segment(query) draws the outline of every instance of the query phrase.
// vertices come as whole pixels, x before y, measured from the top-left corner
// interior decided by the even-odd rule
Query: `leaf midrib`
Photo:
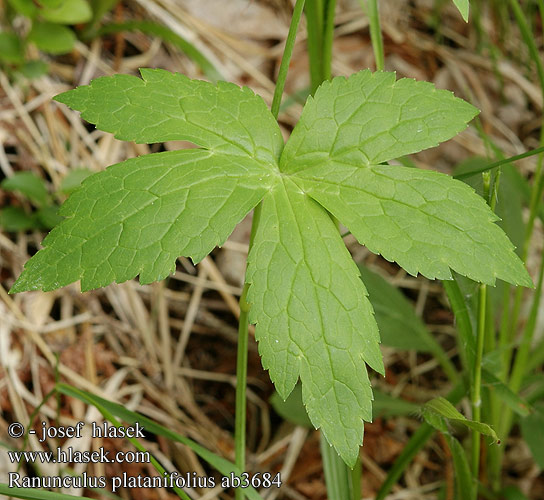
[[[360,191],[378,200],[392,202],[420,212],[424,214],[428,217],[445,224],[451,227],[457,231],[461,231],[465,233],[474,241],[474,238],[469,234],[465,228],[458,227],[446,220],[439,217],[438,215],[429,213],[419,207],[407,203],[397,199],[380,196],[372,192],[370,192],[361,187],[348,186],[343,184],[340,184],[325,178],[316,179],[316,178],[305,177],[300,180],[315,184],[323,183],[349,190]],[[311,192],[308,192],[308,195],[317,202],[321,204],[318,199],[313,196]],[[391,218],[384,211],[383,216]],[[378,172],[373,172],[377,175],[383,175]],[[324,207],[326,210],[330,210],[328,208]],[[373,168],[371,166],[367,168]],[[309,190],[305,190],[306,193]]]

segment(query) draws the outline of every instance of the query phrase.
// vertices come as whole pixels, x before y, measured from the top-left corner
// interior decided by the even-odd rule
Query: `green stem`
[[[307,40],[311,82],[311,94],[312,96],[322,81],[322,49],[323,19],[322,21],[323,8],[321,0],[311,0],[306,4],[305,11],[307,22],[307,28],[308,36]]]
[[[375,58],[376,69],[380,71],[384,71],[385,64],[383,40],[380,22],[378,5],[377,0],[368,0],[367,4],[368,6],[368,14],[370,22],[370,30],[371,40]]]
[[[472,405],[472,419],[477,422],[481,422],[481,408],[482,404],[481,393],[481,368],[485,343],[487,327],[487,285],[480,284],[478,290],[478,316],[475,359],[472,374],[471,401]],[[473,430],[472,435],[472,475],[474,479],[478,480],[479,476],[480,462],[480,454],[481,436],[479,432]],[[491,191],[491,174],[489,171],[482,174],[483,186],[483,196],[493,211],[495,207],[494,195],[496,190]],[[477,488],[474,489],[475,497],[477,497]],[[493,187],[498,189],[498,184]],[[500,180],[497,178],[496,183]]]
[[[292,54],[298,28],[305,2],[305,0],[297,0],[294,8],[290,26],[284,49],[284,53],[281,61],[271,109],[273,116],[277,119],[279,112],[282,97],[290,61]]]
[[[477,422],[480,422],[481,416],[481,369],[485,336],[486,324],[486,309],[487,289],[487,285],[479,284],[478,311],[478,322],[476,348],[476,354],[474,363],[471,394],[472,410],[472,419]],[[479,474],[480,442],[481,438],[479,431],[472,431],[472,476],[477,479]]]
[[[322,57],[323,62],[322,65],[322,70],[321,81],[330,80],[332,76],[332,50],[334,35],[334,24],[336,0],[326,0],[323,40]]]
[[[247,363],[248,359],[248,317],[250,307],[246,300],[249,285],[245,283],[240,299],[240,310],[238,336],[237,364],[236,375],[236,398],[235,421],[235,463],[241,472],[245,471],[246,412]],[[236,500],[243,500],[245,496],[243,488],[237,488],[235,495]]]

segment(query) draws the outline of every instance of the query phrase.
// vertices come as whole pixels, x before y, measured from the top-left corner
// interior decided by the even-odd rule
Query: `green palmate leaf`
[[[377,327],[366,289],[328,211],[337,216],[368,248],[402,264],[409,272],[450,279],[450,268],[489,284],[497,277],[516,283],[531,284],[528,275],[484,202],[465,184],[438,173],[377,164],[435,145],[462,130],[477,111],[472,106],[426,83],[404,80],[396,82],[393,74],[364,72],[324,84],[308,102],[285,150],[278,125],[262,99],[248,89],[221,81],[217,86],[160,70],[141,70],[142,79],[126,75],[104,77],[57,97],[99,128],[125,140],[147,143],[184,139],[206,148],[154,154],[123,162],[85,180],[63,206],[59,214],[67,218],[44,239],[44,248],[28,262],[11,292],[37,289],[50,290],[80,280],[83,291],[138,276],[143,284],[163,278],[174,269],[175,259],[182,254],[198,261],[227,238],[237,222],[262,199],[248,264],[247,279],[251,322],[255,323],[262,359],[281,397],[285,399],[301,377],[303,400],[313,425],[320,428],[348,465],[355,464],[363,435],[363,420],[371,420],[372,392],[364,363],[383,374]]]
[[[139,274],[141,283],[148,283],[165,277],[174,270],[176,258],[181,255],[191,256],[197,263],[217,245],[222,244],[245,214],[255,206],[266,191],[268,179],[265,171],[249,159],[201,150],[184,150],[156,154],[125,161],[87,179],[80,190],[73,194],[61,208],[60,215],[67,217],[42,243],[46,247],[30,260],[11,291],[42,289],[51,290],[81,279],[81,290],[87,290],[130,279]]]
[[[102,130],[113,133],[116,138],[141,143],[151,143],[174,140],[187,140],[205,148],[234,155],[250,156],[269,164],[276,164],[283,145],[281,131],[263,100],[247,88],[241,88],[231,83],[221,82],[216,86],[204,81],[192,80],[181,74],[173,74],[163,70],[141,69],[142,79],[128,75],[116,75],[93,80],[91,84],[59,95],[55,99],[82,113],[82,117]]]
[[[335,225],[319,205],[305,195],[293,182],[287,179],[278,185],[263,199],[262,213],[248,260],[247,280],[249,284],[248,301],[251,305],[250,321],[256,324],[256,334],[263,363],[281,396],[285,399],[294,387],[299,375],[302,381],[303,397],[310,418],[316,427],[321,427],[324,434],[348,464],[353,465],[358,455],[358,446],[362,441],[364,420],[371,420],[371,390],[364,362],[383,374],[383,365],[378,345],[379,337],[371,306],[367,298],[364,286],[358,278],[358,271],[342,241]]]

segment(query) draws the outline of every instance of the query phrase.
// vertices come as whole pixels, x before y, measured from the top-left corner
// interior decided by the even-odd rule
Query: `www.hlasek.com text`
[[[80,463],[84,464],[89,463],[150,463],[151,459],[149,452],[139,451],[118,451],[113,454],[109,451],[101,447],[97,450],[93,451],[86,450],[82,451],[76,450],[72,447],[68,447],[64,449],[57,447],[56,451],[8,451],[8,457],[11,463],[19,463],[23,461],[27,463],[70,463],[75,464]]]

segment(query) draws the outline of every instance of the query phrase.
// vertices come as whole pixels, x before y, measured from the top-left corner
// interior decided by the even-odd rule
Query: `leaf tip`
[[[535,289],[535,285],[534,282],[531,277],[527,271],[524,266],[524,269],[525,272],[522,279],[517,283],[516,282],[517,285],[532,289]]]
[[[71,93],[72,91],[73,90],[69,90],[56,95],[51,99],[55,101],[64,104],[66,104],[67,95]]]
[[[8,292],[10,295],[27,291],[32,291],[40,289],[42,287],[42,283],[38,280],[30,283],[26,276],[28,271],[25,269],[19,276]]]

